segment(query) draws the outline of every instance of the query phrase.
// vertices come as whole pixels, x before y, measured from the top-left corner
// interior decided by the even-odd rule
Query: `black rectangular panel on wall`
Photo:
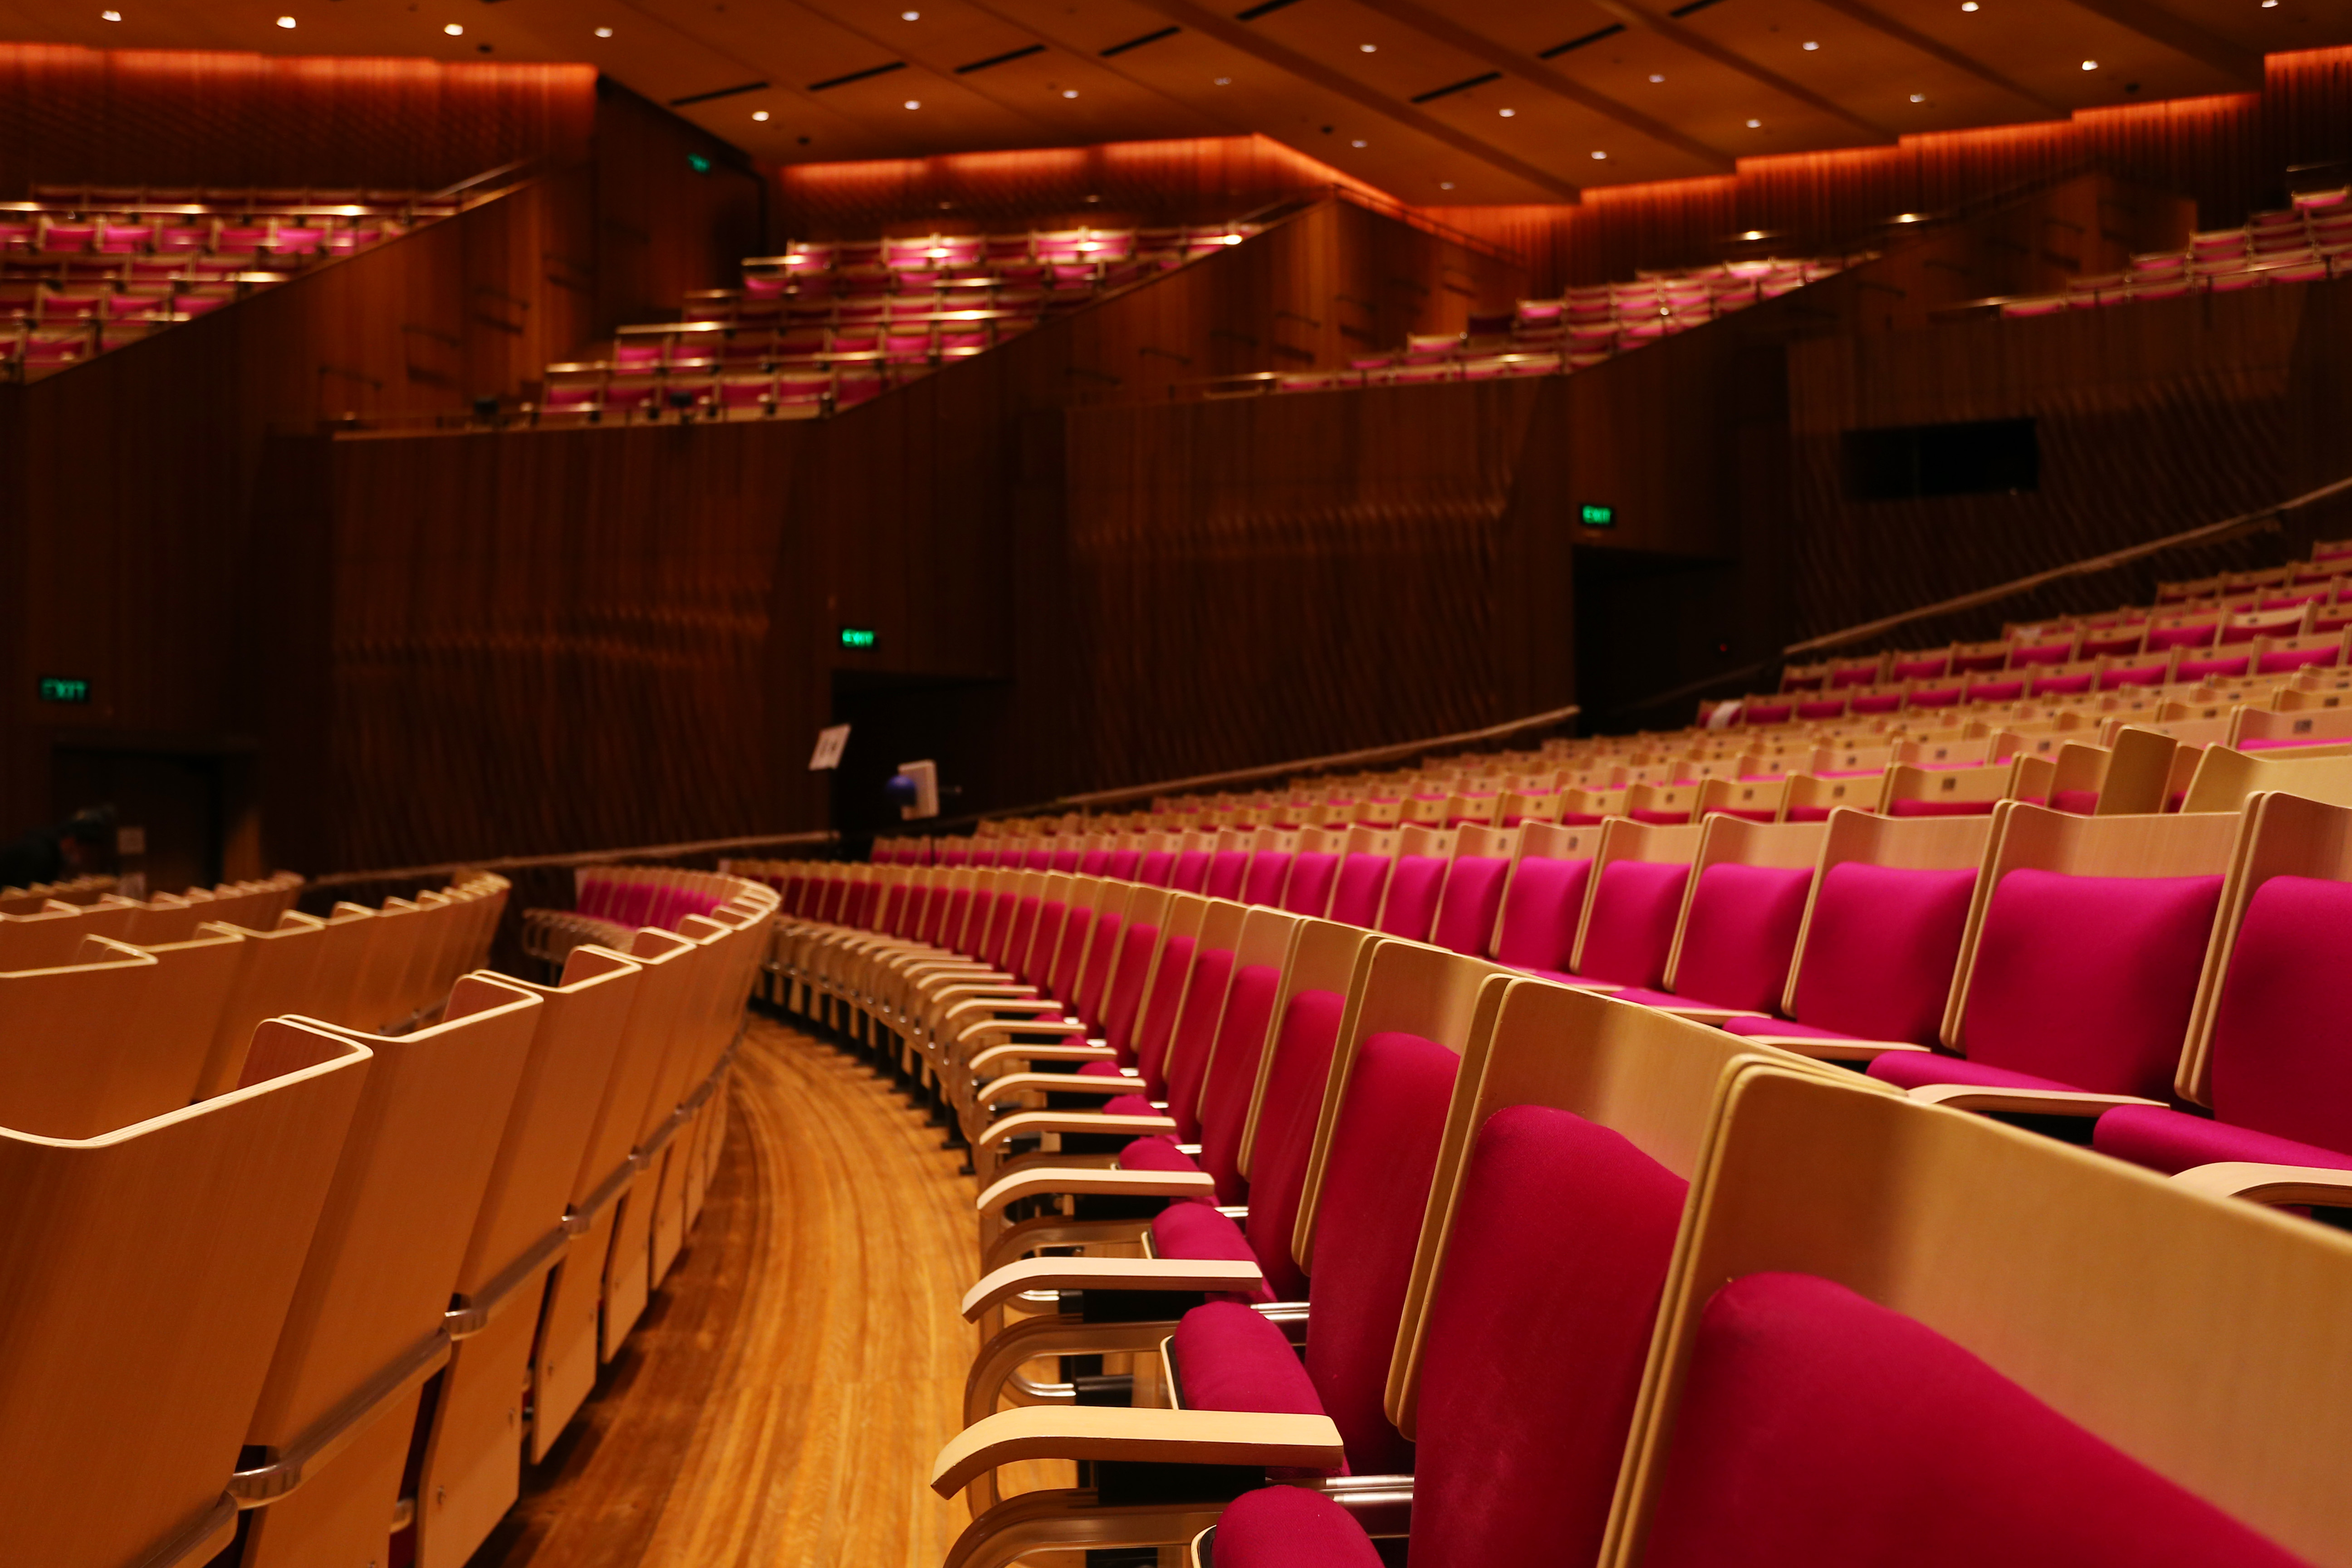
[[[1843,431],[1842,438],[1846,499],[1858,501],[1906,500],[1949,496],[2031,492],[2039,489],[2040,461],[2035,419],[2029,417]]]

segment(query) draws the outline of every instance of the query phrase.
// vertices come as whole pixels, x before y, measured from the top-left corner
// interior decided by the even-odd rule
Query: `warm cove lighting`
[[[454,37],[462,36],[465,30],[463,25],[456,23],[445,24],[443,30],[446,35]]]
[[[298,26],[297,20],[293,16],[279,16],[276,20],[276,26],[281,28],[292,29]]]

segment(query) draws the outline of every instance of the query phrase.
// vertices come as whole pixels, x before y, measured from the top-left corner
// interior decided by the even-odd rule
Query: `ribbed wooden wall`
[[[2263,92],[2082,110],[2064,121],[1903,137],[1895,145],[1740,160],[1735,175],[1590,191],[1580,205],[1429,209],[1435,218],[1511,247],[1529,258],[1537,287],[1545,290],[1628,277],[1639,267],[1701,263],[1736,249],[1732,237],[1754,230],[1768,236],[1747,247],[1795,255],[1873,240],[1898,213],[1944,213],[2022,185],[2088,167],[2192,199],[2200,228],[2241,223],[2251,210],[2284,205],[2288,167],[2352,159],[2352,49],[2330,49],[2269,56]]]
[[[1018,229],[1082,223],[1223,223],[1294,195],[1346,188],[1378,196],[1381,193],[1338,170],[1261,135],[940,155],[931,158],[789,164],[778,169],[781,238],[866,237],[887,232],[969,231],[975,226],[1003,222]]]
[[[421,59],[275,57],[232,52],[96,50],[68,45],[0,43],[0,195],[21,199],[33,183],[169,186],[437,189],[521,158],[577,159],[586,154],[593,120],[595,71],[583,64],[443,64]]]

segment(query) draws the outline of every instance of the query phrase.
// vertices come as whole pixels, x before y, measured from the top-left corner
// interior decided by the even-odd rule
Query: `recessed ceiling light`
[[[2085,71],[2092,71],[2098,68],[2098,62],[2094,59],[2086,59],[2082,62],[2081,68]]]
[[[1369,43],[1360,45],[1360,51],[1368,54],[1376,52],[1378,46]]]
[[[122,18],[121,12],[113,10],[101,11],[101,19],[108,22],[120,22]]]
[[[1510,108],[1502,108],[1497,110],[1500,117],[1508,118],[1514,117],[1517,110]]]
[[[1600,161],[1605,160],[1608,155],[1604,150],[1595,150],[1590,154],[1593,160]]]
[[[911,22],[919,20],[920,13],[916,10],[908,10],[901,12],[901,20]]]
[[[1454,188],[1454,183],[1451,181],[1440,181],[1440,188],[1443,190],[1451,190]]]
[[[1964,0],[1960,7],[1965,12],[1976,12],[1979,7],[1977,0]]]
[[[2278,5],[2278,0],[2262,0],[2262,8],[2273,8]]]
[[[444,30],[445,34],[454,37],[463,35],[465,29],[462,24],[455,23],[445,24]]]
[[[752,121],[763,122],[769,121],[771,117],[770,111],[763,110],[754,110],[751,116]]]
[[[1654,73],[1649,74],[1648,80],[1652,83],[1655,84],[1664,82],[1665,79],[1662,73]]]
[[[1750,129],[1760,129],[1762,121],[1759,119],[1751,118],[1746,121],[1746,126]]]
[[[600,38],[608,38],[613,37],[614,30],[609,26],[600,26],[594,29],[594,36]]]
[[[1926,94],[1915,92],[1909,95],[1909,101],[1915,104],[1924,103],[1926,100]]]
[[[1361,149],[1368,146],[1368,141],[1360,138],[1351,140],[1351,147]]]
[[[1066,100],[1077,98],[1078,94],[1076,89],[1062,89],[1061,96]]]
[[[1801,45],[1802,48],[1807,51],[1814,51],[1819,49],[1820,45],[1817,41],[1808,40]]]
[[[920,100],[909,100],[905,101],[904,108],[909,110],[916,110],[921,108]]]
[[[1214,85],[1223,86],[1231,84],[1232,79],[1228,77],[1221,77],[1214,79]]]
[[[279,16],[276,20],[276,26],[281,28],[292,29],[298,26],[297,20],[293,16]]]
[[[1766,231],[1756,229],[1742,232],[1738,237],[1743,240],[1750,241],[1761,239],[1767,237]]]

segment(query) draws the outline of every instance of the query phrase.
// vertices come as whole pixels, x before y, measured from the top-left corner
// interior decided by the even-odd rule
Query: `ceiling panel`
[[[1718,173],[1738,156],[1871,144],[1897,135],[2058,117],[2075,109],[2246,89],[2263,51],[2352,43],[2350,0],[1746,0],[1670,5],[1660,0],[1295,0],[1245,21],[1237,0],[119,0],[121,22],[101,20],[107,0],[0,0],[0,28],[16,38],[107,47],[246,49],[271,53],[585,61],[664,104],[757,81],[764,88],[678,105],[678,111],[767,162],[824,160],[1258,131],[1410,200],[1465,203],[1549,200],[1567,188]],[[811,90],[817,84],[878,67],[887,73]]]

